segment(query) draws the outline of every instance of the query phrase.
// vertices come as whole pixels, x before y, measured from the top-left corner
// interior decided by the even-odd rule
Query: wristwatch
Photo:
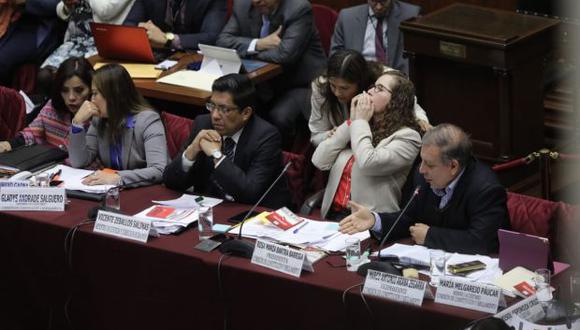
[[[218,149],[217,149],[212,152],[212,157],[216,160],[220,160],[223,156],[222,152]]]
[[[175,38],[175,35],[173,33],[169,32],[165,34],[166,41],[164,46],[166,47],[164,48],[171,48],[172,46],[172,44]]]

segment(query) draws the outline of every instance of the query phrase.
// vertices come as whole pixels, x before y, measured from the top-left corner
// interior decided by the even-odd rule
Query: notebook
[[[520,266],[533,271],[540,268],[547,268],[553,270],[553,265],[550,259],[550,249],[549,242],[547,238],[506,230],[498,229],[499,246],[499,266],[504,273],[509,271],[518,266]]]
[[[145,29],[140,27],[108,24],[92,22],[90,23],[95,42],[99,55],[106,59],[121,60],[135,62],[158,63],[152,49]]]

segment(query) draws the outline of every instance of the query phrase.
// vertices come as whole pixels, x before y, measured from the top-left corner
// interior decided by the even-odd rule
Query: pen
[[[58,171],[57,171],[52,174],[51,173],[50,180],[48,181],[53,181],[55,178],[56,177],[60,175],[62,171],[60,168]]]
[[[293,232],[293,234],[297,234],[299,230],[300,230],[305,227],[308,223],[309,222],[304,222],[304,223],[296,228]]]

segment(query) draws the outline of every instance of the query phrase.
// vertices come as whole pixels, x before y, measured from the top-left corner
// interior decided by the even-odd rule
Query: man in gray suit
[[[326,57],[322,48],[317,30],[314,23],[311,5],[307,0],[236,0],[234,4],[232,15],[216,41],[218,46],[236,49],[241,56],[254,58],[263,61],[281,64],[284,70],[284,74],[274,81],[273,94],[277,96],[272,105],[268,115],[269,119],[284,133],[288,132],[301,112],[305,118],[309,118],[310,83],[319,73],[326,63]]]
[[[331,54],[340,49],[353,49],[361,52],[367,60],[375,60],[395,69],[408,74],[408,61],[403,58],[403,37],[399,29],[400,23],[419,14],[420,7],[395,0],[368,0],[368,3],[344,9],[340,12],[331,41]]]

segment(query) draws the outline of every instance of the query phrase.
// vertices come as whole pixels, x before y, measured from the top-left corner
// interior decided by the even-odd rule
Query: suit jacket
[[[326,186],[321,208],[321,216],[326,217],[336,193],[345,167],[349,159],[354,155],[355,161],[351,173],[351,199],[356,202],[368,206],[372,211],[383,212],[393,212],[398,211],[402,188],[419,150],[421,143],[421,138],[418,132],[409,128],[402,128],[384,139],[374,148],[372,144],[372,134],[368,122],[363,120],[354,120],[349,127],[346,122],[339,126],[333,136],[323,141],[316,149],[312,157],[313,164],[321,170],[330,170],[328,181]]]
[[[237,143],[233,162],[225,158],[216,169],[212,157],[207,156],[201,151],[189,171],[184,172],[182,166],[182,155],[184,151],[202,129],[213,129],[209,114],[196,117],[194,126],[187,143],[183,146],[177,156],[165,170],[163,178],[167,188],[183,191],[193,186],[195,192],[223,198],[227,194],[233,197],[236,202],[250,204],[255,204],[266,190],[277,177],[282,170],[281,138],[277,129],[256,115],[253,115],[244,128]],[[277,208],[290,205],[291,201],[286,179],[282,178],[273,188],[263,201],[262,205],[272,208]]]
[[[335,28],[331,41],[331,55],[338,50],[343,49],[353,49],[362,53],[364,42],[364,37],[367,26],[367,22],[369,15],[369,8],[368,4],[364,4],[341,10]],[[387,38],[388,46],[387,50],[388,66],[408,74],[408,60],[403,58],[403,36],[399,28],[401,22],[410,18],[415,17],[419,14],[420,7],[399,1],[394,1],[393,6],[387,18]]]
[[[393,232],[393,238],[409,236],[408,229],[410,225],[421,222],[430,226],[425,241],[425,246],[446,251],[474,254],[486,254],[498,252],[498,239],[497,232],[499,228],[510,229],[509,220],[507,209],[507,194],[505,189],[498,181],[496,176],[488,167],[473,159],[465,169],[454,190],[452,197],[444,208],[439,209],[440,197],[436,196],[421,174],[417,171],[414,176],[413,187],[420,187],[419,193]],[[380,213],[383,234],[387,233],[399,213]],[[407,202],[403,200],[402,205]]]
[[[226,0],[185,0],[185,23],[188,33],[178,33],[183,49],[198,49],[198,43],[213,45],[226,20],[227,12]],[[136,25],[140,22],[144,22],[151,19],[163,32],[171,32],[169,28],[165,23],[165,17],[167,1],[157,0],[136,0],[124,23],[126,25]]]
[[[161,182],[163,171],[169,160],[165,132],[159,114],[151,109],[135,114],[133,118],[134,123],[133,127],[126,127],[123,134],[122,143],[122,170],[118,171],[124,185],[143,186]],[[93,118],[88,131],[69,135],[69,158],[72,167],[79,168],[84,167],[92,163],[97,156],[105,167],[111,167],[110,150],[110,142],[107,136],[99,136],[97,128],[102,118]]]
[[[280,80],[285,80],[288,86],[307,86],[326,65],[326,57],[321,44],[319,35],[314,23],[311,5],[307,0],[282,0],[279,6],[270,19],[270,32],[274,32],[282,24],[281,45],[276,49],[259,52],[255,57],[259,60],[281,64],[287,74]],[[250,0],[236,0],[234,4],[232,15],[219,36],[217,42],[217,46],[236,49],[241,56],[248,56],[248,48],[252,40],[259,38],[262,22],[261,14],[252,5]]]

